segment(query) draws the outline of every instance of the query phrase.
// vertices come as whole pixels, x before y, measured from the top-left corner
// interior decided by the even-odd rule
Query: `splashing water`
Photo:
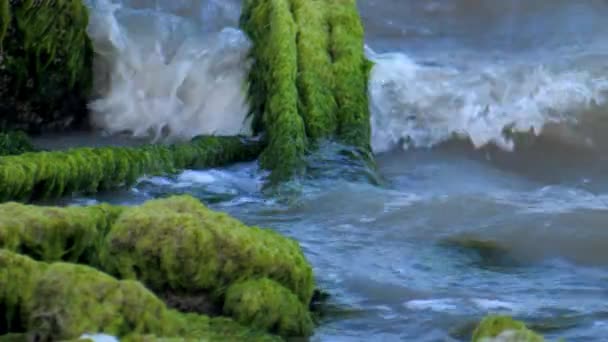
[[[477,147],[492,143],[508,150],[513,149],[513,141],[507,136],[507,132],[530,132],[538,135],[548,123],[576,123],[580,113],[593,107],[605,105],[608,93],[608,78],[593,70],[576,67],[560,68],[554,65],[507,62],[487,64],[477,60],[475,67],[454,67],[418,64],[403,53],[376,54],[370,50],[368,56],[377,63],[372,71],[369,90],[373,115],[372,119],[373,133],[372,144],[375,151],[384,152],[400,144],[406,147],[431,147],[454,137],[466,137]]]
[[[186,17],[183,13],[201,13],[210,14],[215,2],[201,2],[199,11],[195,11],[180,2],[169,4],[162,2],[165,8],[138,5],[134,8],[104,0],[90,1],[91,15],[88,31],[95,49],[95,79],[94,90],[96,98],[90,104],[93,124],[110,133],[128,132],[134,136],[160,138],[189,138],[202,134],[234,135],[239,134],[248,134],[250,125],[247,119],[248,106],[246,100],[246,79],[250,64],[247,57],[250,43],[241,31],[229,27],[209,32],[213,27],[201,23],[201,18]]]

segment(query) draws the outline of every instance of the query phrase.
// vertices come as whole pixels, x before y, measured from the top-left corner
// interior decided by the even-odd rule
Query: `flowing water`
[[[375,63],[369,87],[372,113],[373,141],[383,185],[371,185],[327,146],[312,157],[311,177],[301,182],[299,196],[266,196],[262,191],[264,173],[253,163],[203,171],[189,170],[174,177],[144,179],[130,191],[68,200],[77,204],[101,201],[132,204],[173,193],[192,193],[213,208],[231,213],[245,222],[274,229],[298,240],[314,267],[319,286],[331,293],[328,314],[312,339],[322,341],[465,341],[473,323],[486,313],[504,313],[524,319],[551,339],[563,337],[570,341],[603,341],[608,335],[608,151],[608,33],[608,0],[428,0],[367,0],[359,3],[366,30],[367,54]],[[156,137],[187,137],[204,133],[247,133],[245,76],[250,66],[246,56],[250,44],[238,28],[239,0],[125,0],[113,5],[107,0],[90,1],[92,12],[90,32],[99,55],[96,61],[96,98],[91,104],[95,122],[104,131]]]

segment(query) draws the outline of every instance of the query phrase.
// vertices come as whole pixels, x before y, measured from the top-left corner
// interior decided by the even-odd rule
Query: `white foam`
[[[88,31],[95,49],[94,69],[95,73],[94,91],[97,98],[90,103],[93,124],[111,133],[128,131],[135,136],[190,138],[202,134],[232,135],[249,133],[249,122],[245,119],[248,109],[245,86],[249,65],[247,54],[251,44],[240,30],[229,28],[213,33],[205,32],[201,18],[180,16],[162,8],[143,8],[133,9],[114,4],[107,0],[90,0],[91,12]]]
[[[411,300],[405,303],[405,307],[412,310],[427,310],[439,312],[447,312],[460,310],[459,309],[460,306],[458,301],[454,299],[450,298],[441,298],[439,299],[417,300]]]
[[[421,65],[402,53],[376,54],[369,49],[368,55],[376,63],[371,73],[369,88],[372,117],[372,147],[377,152],[384,152],[401,144],[405,147],[430,147],[457,136],[469,138],[476,148],[492,143],[508,150],[513,149],[513,142],[504,134],[506,130],[513,132],[532,132],[538,135],[548,123],[578,122],[577,114],[595,104],[605,104],[608,91],[608,79],[596,71],[604,64],[598,64],[592,68],[577,67],[575,63],[567,66],[538,63],[529,60],[524,62],[472,61],[468,64],[463,56],[459,62],[465,66],[453,67],[438,65]]]
[[[113,336],[105,334],[83,334],[80,338],[80,339],[91,340],[95,342],[120,342],[118,341],[120,340]]]
[[[480,298],[476,298],[471,301],[479,308],[486,311],[497,310],[502,310],[515,311],[517,308],[516,304],[508,302],[497,300],[484,299]]]
[[[211,184],[217,180],[212,171],[194,171],[188,170],[183,172],[179,175],[177,180],[180,185],[189,187],[195,184]]]

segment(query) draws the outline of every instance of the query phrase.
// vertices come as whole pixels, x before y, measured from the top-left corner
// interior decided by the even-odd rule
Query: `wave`
[[[468,139],[476,147],[494,144],[506,150],[512,150],[514,146],[512,135],[516,133],[532,133],[539,136],[547,126],[564,125],[577,125],[585,114],[593,111],[608,114],[606,106],[608,98],[608,68],[601,64],[606,55],[593,56],[589,54],[565,58],[550,57],[551,62],[538,62],[533,58],[483,60],[461,55],[460,64],[420,63],[402,53],[392,53],[378,54],[368,48],[368,57],[375,62],[369,83],[370,105],[372,113],[372,145],[375,152],[384,152],[397,147],[431,147],[456,137]],[[554,133],[567,135],[570,131],[553,129]]]
[[[156,8],[150,4],[133,8],[106,0],[98,0],[87,3],[92,8],[88,32],[95,49],[94,70],[94,100],[89,104],[93,125],[109,133],[127,132],[134,136],[160,138],[189,138],[202,134],[249,134],[249,124],[246,117],[248,106],[246,99],[246,79],[250,64],[247,56],[251,44],[241,31],[229,27],[214,32],[211,24],[219,21],[206,20],[205,26],[198,15],[216,13],[223,8],[212,11],[215,1],[207,1],[197,4],[198,11],[178,2],[159,2]],[[158,7],[160,3],[171,8]],[[124,1],[128,6],[132,1]]]

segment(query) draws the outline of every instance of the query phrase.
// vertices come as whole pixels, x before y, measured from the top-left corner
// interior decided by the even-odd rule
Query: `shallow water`
[[[314,267],[320,287],[331,293],[330,312],[313,339],[321,341],[465,341],[473,323],[487,313],[506,313],[523,319],[551,338],[564,337],[569,341],[602,341],[608,333],[608,250],[604,246],[608,238],[608,143],[604,133],[608,127],[606,99],[608,95],[608,47],[608,1],[522,0],[454,0],[450,1],[372,0],[359,4],[367,31],[368,55],[377,63],[370,83],[374,144],[383,185],[373,187],[353,170],[352,177],[339,177],[354,168],[335,158],[330,148],[322,152],[316,175],[297,184],[299,195],[268,197],[261,192],[264,175],[254,163],[202,171],[188,170],[172,178],[145,178],[132,190],[66,200],[78,204],[102,201],[132,204],[173,193],[191,193],[216,209],[229,212],[245,222],[274,229],[298,240]],[[184,1],[123,1],[153,16],[168,12],[200,22],[197,30],[211,34],[238,22],[238,2],[201,1],[200,6],[186,6]],[[156,118],[148,115],[145,127],[158,127]],[[223,115],[240,117],[239,109]],[[201,120],[202,130],[214,129]],[[165,92],[172,102],[177,93]],[[241,49],[227,51],[241,56]],[[238,66],[231,75],[241,72]]]

